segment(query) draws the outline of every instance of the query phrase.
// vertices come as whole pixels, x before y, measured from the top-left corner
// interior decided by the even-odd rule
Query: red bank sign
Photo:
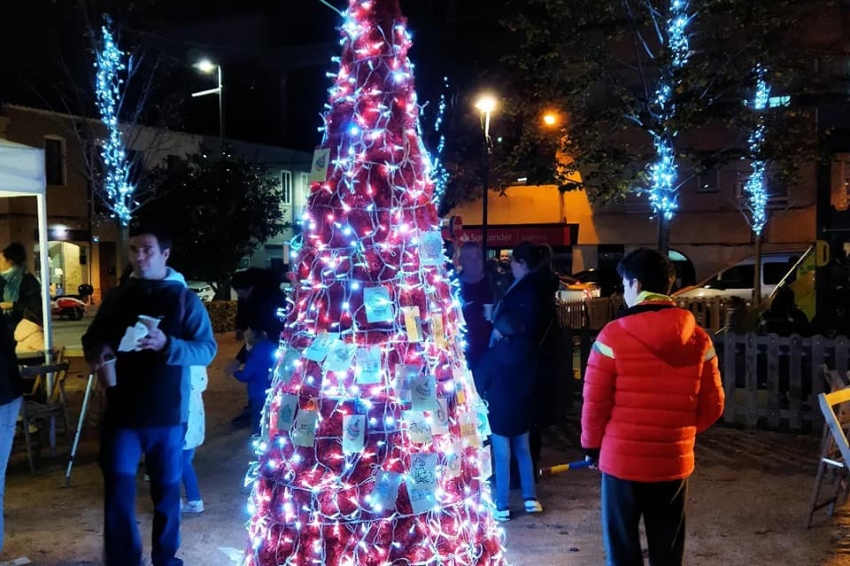
[[[571,246],[577,244],[578,238],[578,224],[521,224],[517,225],[489,225],[487,231],[487,248],[513,248],[523,241],[527,241],[537,244],[548,244],[552,246]],[[463,226],[463,239],[480,243],[482,239],[482,233],[481,226]]]

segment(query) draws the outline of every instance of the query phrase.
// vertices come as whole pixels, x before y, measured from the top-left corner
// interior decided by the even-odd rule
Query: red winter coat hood
[[[698,326],[692,313],[686,310],[674,307],[672,302],[655,300],[641,303],[636,310],[646,308],[646,312],[624,317],[614,322],[628,335],[635,339],[651,352],[659,357],[663,357],[669,364],[676,366],[693,362],[693,357],[686,346],[693,343]]]

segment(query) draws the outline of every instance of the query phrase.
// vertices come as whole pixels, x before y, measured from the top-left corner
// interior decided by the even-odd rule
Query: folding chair
[[[70,447],[71,443],[71,428],[64,386],[65,378],[70,364],[67,360],[60,363],[25,367],[21,368],[21,376],[25,379],[33,379],[38,383],[46,383],[47,374],[53,374],[53,390],[49,395],[46,391],[42,394],[43,387],[29,394],[25,394],[21,409],[21,416],[22,424],[31,472],[35,473],[36,443],[30,430],[30,424],[47,424],[48,441],[52,458],[56,456],[55,441],[56,420],[58,415],[64,419],[65,433]],[[44,434],[43,426],[38,433]],[[38,445],[40,453],[41,441]]]
[[[848,496],[848,465],[850,465],[850,446],[847,439],[847,431],[850,426],[850,388],[846,387],[831,393],[818,395],[818,401],[825,420],[825,424],[820,461],[811,499],[806,526],[810,528],[815,511],[828,506],[828,516],[832,516],[838,502],[845,503]],[[825,500],[819,501],[822,484],[827,475],[830,475],[833,486],[833,493]]]
[[[826,364],[822,364],[822,369],[825,380],[830,387],[830,391],[834,392],[849,386],[850,384],[850,371],[847,376],[841,376],[837,370],[832,370]]]

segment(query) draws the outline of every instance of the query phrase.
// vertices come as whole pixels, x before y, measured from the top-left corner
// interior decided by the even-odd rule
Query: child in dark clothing
[[[251,347],[247,354],[246,360],[242,369],[237,369],[233,365],[231,375],[239,381],[245,383],[247,388],[249,413],[254,434],[259,434],[262,412],[266,399],[266,395],[270,385],[270,373],[275,361],[275,354],[278,347],[278,342],[269,338],[266,332],[254,332],[250,330],[245,333],[246,343]]]
[[[518,465],[525,511],[529,513],[540,513],[543,509],[537,499],[534,473],[529,444],[529,432],[534,421],[535,368],[527,366],[536,345],[529,341],[520,318],[506,309],[497,314],[494,324],[494,336],[499,339],[483,355],[474,376],[479,393],[488,404],[490,425],[492,430],[491,441],[495,463],[496,503],[495,520],[509,521],[510,465],[512,451]]]

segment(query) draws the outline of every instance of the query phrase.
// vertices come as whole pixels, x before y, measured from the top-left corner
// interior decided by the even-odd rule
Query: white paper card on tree
[[[356,376],[358,384],[377,384],[381,383],[381,348],[377,345],[370,345],[370,346],[358,348],[356,354]]]
[[[375,484],[368,500],[373,509],[388,510],[394,509],[398,495],[399,488],[402,480],[402,475],[395,472],[391,472],[380,470],[376,475],[375,480]]]
[[[413,444],[426,444],[432,442],[433,438],[430,426],[424,413],[417,411],[404,411],[403,416],[403,420],[406,425],[408,437]]]
[[[439,459],[438,453],[412,453],[410,457],[410,463],[409,476],[416,484],[423,485],[430,485],[435,488],[437,484],[437,466]]]
[[[462,473],[462,465],[463,447],[460,442],[454,442],[451,449],[446,455],[445,460],[445,467],[447,476],[451,479],[459,477]]]
[[[396,397],[401,401],[406,402],[411,400],[411,389],[413,380],[421,373],[421,367],[414,365],[397,364],[396,367],[393,387]]]
[[[295,370],[297,362],[301,359],[301,353],[297,350],[291,347],[286,349],[276,368],[275,377],[277,382],[289,383],[291,380]]]
[[[355,353],[357,348],[355,344],[345,342],[341,340],[337,340],[332,343],[324,362],[323,367],[326,371],[330,371],[336,373],[346,372],[352,369]]]
[[[366,419],[365,415],[346,415],[343,419],[343,452],[347,455],[356,454],[362,451],[365,445],[365,437]]]
[[[309,179],[309,183],[323,183],[327,181],[330,162],[330,149],[317,149],[314,152]]]
[[[393,320],[394,315],[391,301],[389,291],[386,287],[380,286],[375,287],[368,287],[363,290],[363,299],[366,315],[367,323],[374,323],[389,322]]]
[[[327,356],[333,346],[339,339],[339,335],[336,333],[330,333],[323,331],[316,336],[311,344],[307,349],[304,356],[311,361],[322,362]]]
[[[493,474],[492,453],[490,444],[489,445],[478,451],[479,465],[479,469],[482,479],[489,479]]]
[[[441,231],[431,231],[421,234],[419,243],[420,257],[420,263],[423,265],[429,265],[431,266],[440,265],[446,262],[443,251],[443,237]]]
[[[447,349],[448,345],[448,341],[446,336],[442,313],[432,313],[431,318],[431,329],[434,342],[438,349]]]
[[[437,400],[436,383],[436,377],[432,375],[418,374],[413,379],[411,385],[411,395],[412,409],[415,411],[436,411],[439,407]]]
[[[316,425],[318,421],[318,412],[315,410],[300,410],[297,414],[292,430],[291,437],[294,445],[302,447],[307,447],[311,448],[315,446]]]
[[[405,326],[409,343],[410,342],[415,343],[424,342],[424,335],[422,329],[422,325],[419,307],[417,305],[412,307],[403,307],[402,310],[404,314]]]
[[[448,434],[450,431],[449,424],[448,400],[443,397],[437,398],[438,408],[431,412],[431,430],[434,435]]]
[[[478,432],[480,437],[485,439],[490,436],[492,432],[489,422],[488,413],[486,408],[480,408],[476,411],[478,418]]]
[[[465,412],[460,417],[461,436],[468,446],[475,448],[481,448],[481,440],[478,431],[478,416],[477,412]]]
[[[299,397],[292,395],[283,395],[278,408],[277,430],[289,430],[295,422],[295,416],[298,410]]]

